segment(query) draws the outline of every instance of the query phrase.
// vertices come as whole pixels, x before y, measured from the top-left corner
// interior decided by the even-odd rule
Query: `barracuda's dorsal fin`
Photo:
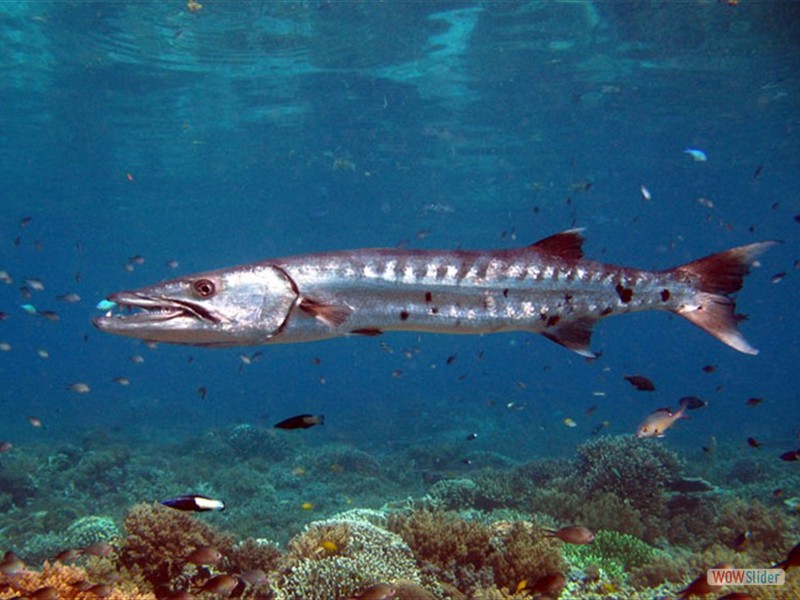
[[[582,236],[583,228],[575,228],[558,233],[538,241],[531,245],[530,247],[547,254],[557,257],[570,260],[580,260],[583,256],[582,244],[585,238]]]
[[[542,335],[555,342],[587,358],[597,358],[597,354],[590,350],[591,337],[596,320],[590,317],[586,317],[570,321],[565,321],[552,326],[542,333]]]

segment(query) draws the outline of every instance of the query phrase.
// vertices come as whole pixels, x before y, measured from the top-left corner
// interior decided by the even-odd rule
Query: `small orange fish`
[[[594,532],[587,528],[582,526],[569,526],[556,530],[545,530],[546,534],[545,537],[554,537],[560,539],[566,543],[578,545],[583,545],[591,543],[595,538]]]
[[[677,592],[680,596],[680,598],[685,599],[694,596],[704,596],[718,590],[720,586],[713,586],[708,581],[708,576],[706,572],[704,572],[695,579],[685,588]],[[732,565],[724,563],[710,567],[713,569],[733,569]]]
[[[211,546],[200,546],[186,557],[186,562],[197,565],[212,565],[218,563],[222,558],[222,554],[215,548]]]
[[[352,597],[348,598],[348,600],[390,600],[396,597],[396,590],[388,584],[383,583],[379,583],[369,587]]]
[[[673,413],[669,408],[661,408],[656,410],[646,417],[644,421],[638,427],[636,433],[636,438],[647,438],[654,437],[661,438],[665,436],[665,431],[671,427],[676,421],[682,418],[686,418],[684,414],[688,403],[686,399],[682,399],[679,410]]]
[[[219,595],[222,596],[228,596],[239,585],[239,581],[233,576],[226,574],[220,574],[211,578],[202,586],[201,591]]]
[[[800,566],[800,542],[788,552],[786,559],[771,566],[770,568],[774,569],[777,568],[786,570],[790,567],[795,567]]]
[[[0,563],[0,574],[1,574],[7,577],[11,577],[20,573],[25,570],[25,563],[12,551],[6,551]]]

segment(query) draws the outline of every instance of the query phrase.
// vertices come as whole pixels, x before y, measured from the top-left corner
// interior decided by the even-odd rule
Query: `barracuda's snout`
[[[215,271],[174,279],[149,287],[111,294],[107,300],[116,305],[103,316],[94,319],[94,325],[103,331],[150,341],[209,346],[225,346],[262,344],[282,329],[298,297],[295,285],[282,269],[269,265],[252,265],[247,267]]]

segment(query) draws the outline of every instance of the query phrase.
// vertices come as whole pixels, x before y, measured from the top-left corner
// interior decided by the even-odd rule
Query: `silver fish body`
[[[589,346],[593,325],[603,317],[637,311],[664,310],[680,314],[739,351],[756,354],[736,328],[733,301],[728,295],[739,289],[751,263],[774,242],[763,242],[737,248],[665,271],[647,271],[583,260],[580,230],[570,230],[547,238],[528,247],[508,250],[464,251],[365,249],[288,257],[178,278],[145,288],[110,295],[108,299],[123,308],[139,308],[143,311],[95,318],[95,325],[103,331],[154,341],[203,346],[235,346],[313,341],[349,335],[376,335],[388,331],[478,334],[523,330],[545,336],[585,356],[592,356]]]

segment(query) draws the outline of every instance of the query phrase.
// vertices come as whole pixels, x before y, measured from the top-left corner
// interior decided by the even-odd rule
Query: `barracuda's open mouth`
[[[105,316],[94,320],[101,328],[110,322],[119,323],[125,322],[131,325],[166,321],[180,317],[190,318],[209,323],[220,323],[220,319],[203,307],[197,304],[171,298],[146,296],[134,293],[127,293],[123,292],[109,296],[108,301],[117,304],[115,308],[109,309]]]

